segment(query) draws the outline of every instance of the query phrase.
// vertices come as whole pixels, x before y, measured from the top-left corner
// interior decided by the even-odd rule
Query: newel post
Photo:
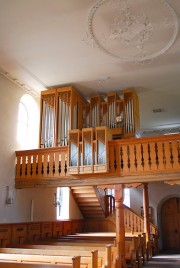
[[[150,226],[149,209],[149,198],[148,189],[148,185],[149,184],[145,183],[143,185],[143,200],[144,216],[144,231],[146,235],[146,244],[147,254],[147,258],[148,260],[151,256],[150,238]]]
[[[124,192],[124,185],[122,184],[118,185],[115,185],[115,199],[116,217],[116,241],[118,249],[117,257],[119,266],[121,268],[126,268],[125,251],[125,234],[124,215],[124,208],[123,204]]]

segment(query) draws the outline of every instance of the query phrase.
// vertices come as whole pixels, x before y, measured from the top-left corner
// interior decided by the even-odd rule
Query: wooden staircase
[[[105,199],[105,195],[103,190],[99,189],[95,186],[86,186],[84,187],[71,187],[71,191],[74,198],[81,212],[85,219],[88,218],[90,219],[91,218],[101,219],[106,217],[106,210]]]

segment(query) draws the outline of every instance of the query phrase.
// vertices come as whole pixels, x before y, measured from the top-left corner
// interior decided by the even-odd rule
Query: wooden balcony
[[[69,165],[68,146],[50,148],[33,150],[20,151],[16,152],[16,188],[31,187],[49,187],[62,186],[93,185],[142,182],[163,181],[180,182],[180,134],[176,135],[171,135],[155,137],[126,139],[122,140],[112,140],[108,142],[107,148],[109,157],[107,157],[107,172],[94,173],[92,169],[92,174],[69,174],[68,171]],[[98,170],[102,170],[100,166]]]

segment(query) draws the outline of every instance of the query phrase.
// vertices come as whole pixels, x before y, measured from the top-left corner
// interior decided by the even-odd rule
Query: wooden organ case
[[[41,118],[40,141],[40,147],[43,148],[61,146],[68,146],[68,173],[74,175],[80,174],[101,173],[109,171],[109,164],[108,141],[114,139],[134,138],[139,129],[139,113],[138,98],[134,90],[132,89],[123,90],[121,97],[116,93],[110,93],[103,97],[100,95],[91,96],[88,102],[72,87],[64,87],[41,92]]]

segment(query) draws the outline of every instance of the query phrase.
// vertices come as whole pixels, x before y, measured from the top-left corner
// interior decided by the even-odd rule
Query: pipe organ
[[[42,94],[41,97],[41,123],[40,142],[40,147],[43,148],[51,147],[55,146],[55,122],[55,91],[53,90],[51,91],[47,91],[46,94]]]
[[[43,148],[58,146],[67,146],[71,144],[70,154],[72,158],[71,163],[79,164],[81,162],[83,166],[89,165],[86,163],[100,163],[104,156],[101,155],[104,150],[104,144],[99,140],[95,147],[92,141],[97,134],[96,132],[96,128],[101,127],[105,127],[109,129],[111,133],[111,139],[118,139],[134,137],[139,129],[139,116],[138,97],[133,89],[122,90],[121,98],[117,93],[110,93],[103,97],[100,95],[91,96],[88,102],[72,87],[63,87],[41,92],[41,119],[40,142],[40,147]],[[78,135],[78,141],[76,136],[75,141],[74,138],[75,133],[71,130],[79,130]],[[77,160],[74,156],[77,155],[85,155]],[[98,155],[90,157],[90,152]],[[97,161],[94,160],[97,156]]]

